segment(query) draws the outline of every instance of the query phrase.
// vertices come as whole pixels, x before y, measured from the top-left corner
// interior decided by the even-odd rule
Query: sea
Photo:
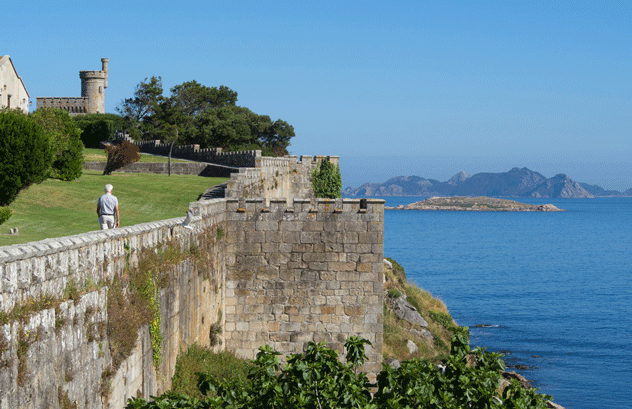
[[[531,380],[538,391],[553,396],[553,401],[569,409],[608,408],[632,408],[632,198],[596,198],[592,199],[518,199],[523,203],[538,204],[551,203],[565,212],[475,212],[386,210],[384,218],[384,254],[399,262],[405,269],[407,279],[444,301],[457,324],[470,327],[471,344],[504,354],[509,370],[514,370]],[[384,197],[387,207],[416,202],[426,197]]]

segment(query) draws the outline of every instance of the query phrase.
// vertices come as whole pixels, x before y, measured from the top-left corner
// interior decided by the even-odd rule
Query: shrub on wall
[[[316,197],[321,198],[340,198],[342,185],[341,176],[339,166],[334,166],[328,159],[324,159],[316,169],[312,173],[312,183],[314,191]]]
[[[20,111],[0,110],[0,206],[9,205],[17,196],[19,191],[35,183],[39,183],[46,179],[53,158],[50,145],[44,135],[41,127],[30,118]]]

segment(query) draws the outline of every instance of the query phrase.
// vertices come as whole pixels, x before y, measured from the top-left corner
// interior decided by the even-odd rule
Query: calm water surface
[[[508,365],[525,365],[530,369],[518,371],[534,382],[541,392],[552,395],[556,402],[568,408],[632,408],[632,287],[631,283],[632,271],[632,198],[598,198],[594,199],[524,199],[519,201],[535,204],[551,203],[568,211],[552,213],[385,211],[385,256],[394,258],[404,266],[408,278],[444,301],[458,324],[471,327],[471,344],[506,353]],[[387,205],[407,204],[424,198],[386,198]],[[476,328],[476,324],[490,324],[492,328]]]

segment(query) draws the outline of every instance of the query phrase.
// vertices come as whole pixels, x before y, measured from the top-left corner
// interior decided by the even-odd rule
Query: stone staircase
[[[229,182],[224,182],[224,183],[217,185],[211,187],[204,192],[198,199],[198,201],[207,200],[218,198],[225,198],[225,191]]]

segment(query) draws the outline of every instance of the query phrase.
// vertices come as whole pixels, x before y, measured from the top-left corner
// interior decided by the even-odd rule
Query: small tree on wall
[[[342,181],[339,166],[334,166],[328,159],[324,159],[317,168],[312,171],[312,183],[314,191],[316,197],[321,198],[340,198],[341,196]]]

